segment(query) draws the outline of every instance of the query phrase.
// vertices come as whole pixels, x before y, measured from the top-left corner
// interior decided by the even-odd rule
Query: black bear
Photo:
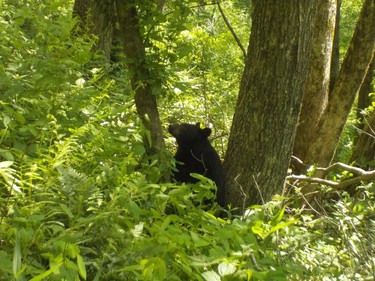
[[[216,183],[217,189],[217,201],[220,206],[224,207],[224,172],[219,155],[218,154],[209,141],[208,138],[212,132],[210,128],[200,128],[200,123],[192,124],[182,123],[182,124],[169,125],[168,130],[171,135],[176,138],[178,148],[175,156],[177,172],[174,173],[174,177],[177,181],[182,182],[194,183],[199,181],[191,176],[190,173],[195,173],[203,175]]]

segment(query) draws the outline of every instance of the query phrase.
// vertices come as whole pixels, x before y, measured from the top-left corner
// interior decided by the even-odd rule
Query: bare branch
[[[332,165],[325,168],[321,167],[316,167],[315,170],[323,172],[322,178],[323,177],[324,177],[329,173],[334,170],[338,169],[342,169],[343,170],[348,171],[356,175],[361,175],[366,172],[366,171],[360,168],[352,166],[339,162],[333,164]],[[291,157],[300,165],[306,167],[308,167],[311,166],[304,163],[303,162],[303,161],[298,158],[294,156]]]
[[[333,187],[338,187],[339,183],[337,182],[332,181],[319,178],[315,177],[311,177],[304,175],[291,175],[286,177],[287,180],[297,180],[306,182],[313,183],[321,184]]]
[[[342,182],[336,182],[322,178],[315,177],[311,177],[304,175],[290,175],[285,178],[288,180],[296,180],[310,183],[314,183],[321,184],[337,188],[338,189],[343,189],[352,185],[357,184],[363,181],[370,181],[375,179],[375,170],[367,171],[360,168],[351,166],[343,163],[337,162],[326,168],[317,167],[316,170],[324,172],[323,177],[333,170],[340,169],[347,171],[355,175],[355,177],[341,181]],[[294,159],[302,165],[306,165],[298,158],[293,156]]]
[[[243,53],[244,58],[246,58],[246,51],[241,42],[239,38],[230,24],[229,21],[225,15],[222,9],[219,1],[218,0],[217,4],[219,11],[226,25],[230,31],[232,35],[237,43],[238,47],[239,46]]]
[[[362,175],[367,172],[366,171],[360,168],[352,166],[339,162],[337,162],[326,168],[319,168],[319,170],[325,172],[325,175],[334,170],[339,169],[345,170],[350,172],[356,175]]]

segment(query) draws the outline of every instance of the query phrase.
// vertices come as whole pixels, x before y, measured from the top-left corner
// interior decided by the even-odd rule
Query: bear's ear
[[[203,128],[205,129],[201,129],[201,134],[204,138],[208,138],[210,135],[212,131],[210,128]]]
[[[196,125],[196,127],[200,128],[200,122],[197,122]]]

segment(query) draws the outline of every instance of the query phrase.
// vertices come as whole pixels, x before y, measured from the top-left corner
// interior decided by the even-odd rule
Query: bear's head
[[[194,144],[203,140],[207,139],[210,134],[211,134],[211,129],[209,128],[200,129],[200,124],[199,122],[194,125],[195,124],[188,124],[186,123],[169,125],[168,130],[171,135],[176,138],[177,143],[181,146],[187,145]]]

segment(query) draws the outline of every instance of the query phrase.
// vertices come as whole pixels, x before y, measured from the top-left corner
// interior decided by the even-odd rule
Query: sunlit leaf
[[[230,275],[234,273],[235,273],[236,269],[236,265],[232,262],[233,263],[223,262],[218,265],[218,271],[220,275],[221,276]]]
[[[202,273],[202,278],[203,276],[204,280],[209,281],[221,281],[221,278],[216,272],[212,271],[209,271]]]
[[[87,277],[87,275],[85,265],[83,259],[81,255],[77,255],[77,263],[80,277],[81,276],[85,281]]]

